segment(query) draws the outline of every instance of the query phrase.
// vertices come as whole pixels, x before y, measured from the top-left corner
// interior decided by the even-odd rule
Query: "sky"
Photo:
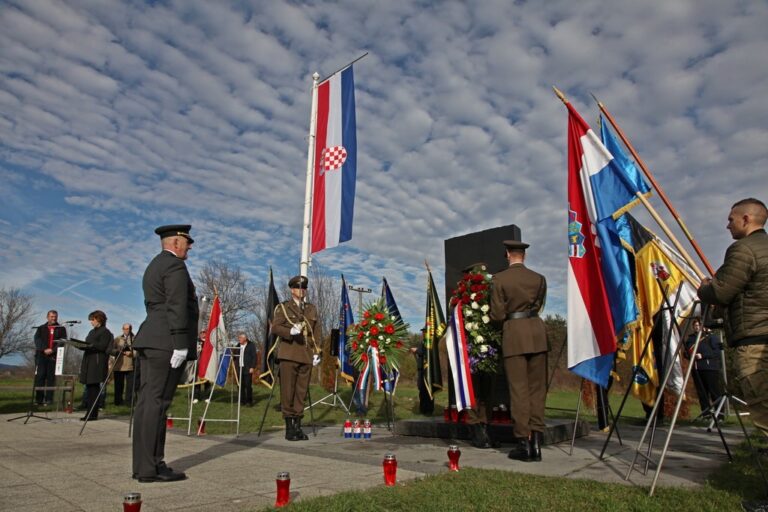
[[[313,264],[333,276],[345,275],[349,284],[380,290],[381,277],[387,278],[401,311],[416,331],[423,324],[427,259],[439,290],[444,286],[444,239],[514,222],[530,245],[527,265],[548,277],[549,293],[545,313],[565,315],[567,254],[566,163],[566,109],[551,90],[555,84],[596,129],[594,94],[610,109],[716,269],[730,241],[725,225],[731,203],[748,196],[768,201],[768,3],[751,1],[519,1],[425,2],[345,0],[339,2],[30,0],[0,3],[0,287],[18,287],[33,296],[40,324],[49,308],[59,309],[61,320],[85,320],[92,309],[104,309],[114,331],[123,321],[138,325],[144,318],[140,276],[160,245],[152,229],[163,224],[190,223],[195,242],[188,264],[193,277],[213,257],[239,266],[254,284],[266,285],[270,265],[282,282],[299,271],[312,74],[328,75],[367,51],[369,55],[355,64],[358,164],[353,234],[351,241],[314,255]],[[674,223],[656,195],[650,200],[670,224]]]

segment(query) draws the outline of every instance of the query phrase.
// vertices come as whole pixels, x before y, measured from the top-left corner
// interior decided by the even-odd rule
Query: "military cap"
[[[291,278],[288,283],[289,288],[301,288],[306,289],[308,285],[308,277],[298,275]]]
[[[187,239],[190,244],[194,243],[194,241],[188,232],[191,230],[191,225],[165,225],[159,227],[155,229],[155,233],[162,239],[173,236],[181,236]]]
[[[461,272],[464,273],[468,273],[472,271],[474,269],[480,267],[486,267],[486,263],[482,262],[477,262],[469,265],[463,268]]]
[[[518,240],[504,240],[503,245],[509,250],[523,250],[523,251],[529,247],[529,244],[523,242]]]

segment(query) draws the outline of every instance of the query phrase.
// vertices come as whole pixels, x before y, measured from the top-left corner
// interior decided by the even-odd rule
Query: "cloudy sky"
[[[529,265],[547,276],[550,285],[547,312],[565,314],[566,236],[566,110],[550,89],[559,86],[594,128],[597,110],[589,94],[594,93],[614,114],[716,267],[730,241],[724,228],[730,203],[746,196],[768,199],[768,3],[751,1],[520,1],[426,2],[380,1],[298,2],[186,0],[159,2],[25,0],[2,2],[0,15],[0,286],[17,286],[34,295],[41,324],[47,308],[58,308],[63,319],[82,319],[95,308],[106,310],[113,328],[125,320],[138,324],[144,317],[140,282],[143,269],[160,246],[152,231],[159,224],[191,222],[196,243],[188,263],[194,276],[206,260],[216,257],[240,266],[255,284],[265,284],[270,264],[280,280],[298,273],[312,73],[328,74],[367,51],[370,55],[355,65],[358,139],[358,177],[353,240],[315,255],[315,264],[335,276],[344,273],[351,284],[377,289],[385,275],[405,316],[417,327],[423,319],[426,257],[443,286],[443,239],[515,222],[531,245]]]

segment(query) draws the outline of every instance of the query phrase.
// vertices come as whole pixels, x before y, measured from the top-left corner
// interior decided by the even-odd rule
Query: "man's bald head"
[[[747,236],[753,232],[764,227],[768,218],[768,209],[762,201],[754,198],[747,198],[737,202],[733,205],[729,215],[727,228],[731,233],[733,238],[738,240]]]

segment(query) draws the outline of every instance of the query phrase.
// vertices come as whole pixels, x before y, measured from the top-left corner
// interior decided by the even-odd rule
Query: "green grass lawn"
[[[365,491],[344,492],[331,496],[303,500],[282,509],[288,511],[437,511],[512,511],[519,512],[580,511],[591,512],[602,511],[674,512],[731,511],[740,510],[741,496],[731,491],[707,486],[700,489],[659,488],[653,497],[648,497],[647,489],[617,484],[609,484],[593,481],[528,475],[507,471],[466,468],[457,473],[446,473],[408,482],[389,488],[382,485]]]

